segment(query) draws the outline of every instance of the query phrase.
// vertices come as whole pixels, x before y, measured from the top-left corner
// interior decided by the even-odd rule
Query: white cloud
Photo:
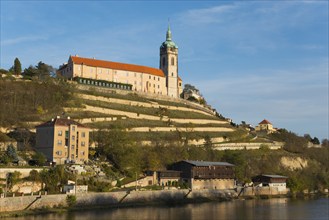
[[[12,45],[23,43],[36,41],[43,40],[47,40],[47,37],[45,36],[24,36],[20,37],[12,38],[1,41],[1,45],[3,46],[7,46]]]
[[[223,22],[220,18],[220,16],[230,12],[236,8],[236,6],[234,5],[218,5],[220,6],[208,7],[210,8],[194,9],[189,10],[180,16],[181,20],[185,22],[184,23],[196,25],[197,24],[216,23]]]

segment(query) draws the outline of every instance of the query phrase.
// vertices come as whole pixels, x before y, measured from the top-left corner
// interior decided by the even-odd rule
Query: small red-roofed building
[[[52,162],[57,164],[74,163],[83,163],[88,161],[89,135],[90,129],[83,125],[68,118],[60,118],[58,115],[56,118],[36,126],[36,150],[44,154],[49,162]]]
[[[275,127],[274,129],[272,123],[265,119],[259,123],[258,126],[255,127],[255,130],[258,131],[263,131],[267,133],[271,133],[276,132],[276,131]]]

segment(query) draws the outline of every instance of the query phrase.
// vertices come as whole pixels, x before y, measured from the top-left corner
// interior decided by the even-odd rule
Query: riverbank
[[[94,193],[84,193],[73,195],[69,198],[67,194],[49,195],[26,196],[18,197],[9,197],[0,199],[0,215],[8,214],[12,212],[19,213],[42,212],[53,211],[55,212],[66,210],[84,209],[90,207],[94,208],[103,207],[126,207],[152,205],[166,205],[184,203],[204,202],[215,201],[225,201],[237,198],[237,193],[233,190],[195,190],[193,191],[185,189],[183,190],[170,190],[148,191],[126,191],[116,192]]]
[[[259,200],[279,198],[293,198],[302,199],[316,197],[328,197],[328,194],[320,194],[306,195],[298,194],[298,196],[289,195],[247,196],[238,197],[236,192],[233,190],[197,190],[193,191],[187,190],[163,190],[159,191],[129,191],[117,192],[95,193],[87,193],[74,195],[70,198],[74,198],[69,205],[67,201],[68,196],[64,194],[56,195],[51,195],[37,196],[38,200],[35,200],[35,196],[31,196],[4,198],[0,198],[0,206],[2,210],[4,204],[10,205],[6,209],[15,206],[15,210],[0,212],[0,218],[24,216],[27,215],[36,215],[50,213],[54,213],[73,212],[81,210],[96,210],[122,208],[157,206],[164,207],[171,207],[186,204],[200,203],[219,202],[235,200]],[[28,201],[32,201],[33,202],[27,205]],[[35,202],[39,200],[39,204]]]

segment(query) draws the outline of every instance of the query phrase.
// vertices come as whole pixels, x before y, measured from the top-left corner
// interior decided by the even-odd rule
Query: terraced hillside
[[[108,130],[116,128],[120,128],[129,133],[129,137],[134,137],[135,140],[141,141],[145,144],[149,144],[154,141],[166,139],[176,139],[186,140],[187,136],[189,144],[204,144],[204,137],[210,137],[213,142],[221,142],[233,132],[236,130],[229,122],[214,115],[212,111],[200,105],[183,100],[171,99],[167,97],[147,97],[143,95],[129,92],[118,91],[106,89],[100,89],[96,87],[79,86],[78,91],[75,95],[78,103],[80,103],[80,107],[68,107],[64,108],[65,115],[69,116],[74,119],[90,127],[95,131],[102,130]]]

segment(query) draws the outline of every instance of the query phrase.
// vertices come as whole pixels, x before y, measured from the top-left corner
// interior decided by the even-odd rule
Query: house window
[[[58,140],[57,145],[61,146],[62,144],[62,140]]]
[[[75,131],[75,126],[72,126],[72,131]]]
[[[151,76],[149,76],[149,79],[151,79]]]
[[[74,145],[71,145],[71,149],[74,150]]]
[[[158,76],[158,81],[160,81],[160,78]]]
[[[85,146],[85,142],[83,140],[81,143],[81,146]]]
[[[62,155],[62,151],[56,151],[56,154],[60,156]]]
[[[72,139],[73,140],[75,140],[75,136],[73,134]]]
[[[62,136],[62,131],[58,131],[58,136]]]
[[[154,75],[154,81],[156,79]]]
[[[81,132],[81,137],[85,137],[85,132]]]
[[[179,83],[179,86],[181,86],[181,83]]]
[[[84,157],[85,153],[84,150],[83,152],[82,150],[81,155],[83,155]]]
[[[173,77],[173,72],[172,75]]]

